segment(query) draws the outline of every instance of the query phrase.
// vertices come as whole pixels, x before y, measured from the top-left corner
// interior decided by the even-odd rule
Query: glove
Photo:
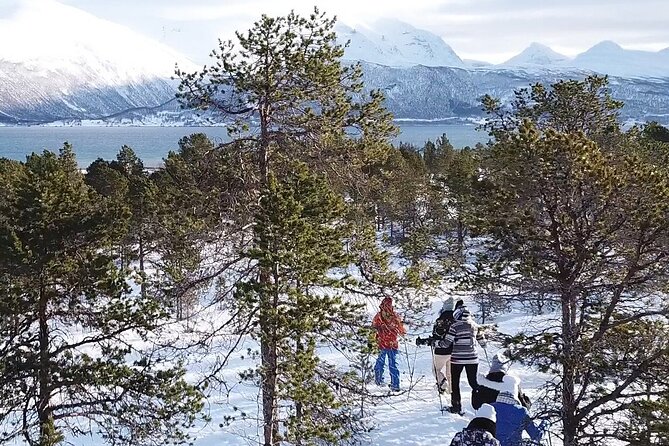
[[[480,346],[485,349],[487,345],[487,341],[484,339],[483,339],[479,341]]]
[[[416,344],[417,346],[426,345],[430,345],[430,341],[432,341],[428,338],[422,339],[419,337],[417,338],[416,339]]]
[[[550,422],[546,419],[543,419],[539,425],[539,427],[538,427],[540,431],[544,432],[548,429],[549,423]]]

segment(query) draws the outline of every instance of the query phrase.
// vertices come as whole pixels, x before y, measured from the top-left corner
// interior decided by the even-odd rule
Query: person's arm
[[[406,335],[407,332],[405,327],[402,321],[398,315],[397,319],[398,329],[398,333],[401,337],[402,336]]]
[[[525,409],[525,430],[533,441],[537,442],[541,441],[543,434],[543,430],[536,426],[534,422]]]
[[[456,332],[455,325],[457,324],[453,324],[450,328],[448,334],[443,338],[445,339],[436,341],[435,346],[441,348],[447,348],[452,345],[455,339],[457,331]]]
[[[474,329],[476,329],[476,339],[481,347],[486,347],[487,343],[487,341],[484,334],[482,330],[478,326]]]
[[[434,323],[431,335],[429,338],[431,341],[435,341],[438,339],[437,330],[438,327],[440,322],[438,318]]]
[[[378,331],[384,324],[381,317],[379,313],[377,313],[373,319],[372,323],[372,327]]]
[[[531,407],[531,401],[529,398],[522,390],[519,385],[517,398],[523,407],[524,407],[529,410]]]

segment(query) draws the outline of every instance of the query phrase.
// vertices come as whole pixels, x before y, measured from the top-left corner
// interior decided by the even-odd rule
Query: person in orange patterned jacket
[[[385,365],[385,358],[387,357],[391,380],[389,388],[393,391],[399,391],[399,371],[397,367],[396,358],[398,347],[398,335],[402,336],[407,333],[400,318],[393,309],[391,297],[385,297],[380,304],[380,310],[373,319],[372,326],[376,331],[377,342],[380,352],[374,368],[375,374],[375,381],[377,385],[383,385],[383,376]]]

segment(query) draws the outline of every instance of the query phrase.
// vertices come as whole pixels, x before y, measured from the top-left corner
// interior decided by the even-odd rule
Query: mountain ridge
[[[176,82],[170,79],[175,62],[188,71],[197,69],[190,61],[164,45],[142,36],[129,29],[52,0],[15,0],[6,17],[0,18],[0,37],[13,36],[19,44],[0,46],[0,124],[32,124],[104,119],[128,125],[190,123],[207,124],[213,117],[203,117],[193,111],[181,111],[174,99]],[[669,48],[654,53],[624,49],[614,42],[601,42],[573,59],[569,59],[544,45],[534,43],[504,64],[490,65],[481,61],[463,61],[441,37],[393,18],[354,28],[344,24],[337,24],[340,44],[350,40],[344,56],[347,61],[362,61],[367,87],[384,91],[389,109],[400,119],[422,119],[479,118],[482,114],[477,100],[485,93],[505,99],[512,98],[513,90],[538,82],[547,83],[566,78],[581,78],[594,72],[610,73],[615,96],[627,103],[623,113],[630,119],[658,118],[666,122],[669,112],[664,87],[669,91]],[[55,32],[54,24],[65,20],[75,32],[64,32],[54,37],[43,47],[38,45]],[[46,5],[52,23],[43,23],[42,5]],[[98,35],[87,35],[81,31],[94,30]],[[150,56],[141,64],[136,60]]]

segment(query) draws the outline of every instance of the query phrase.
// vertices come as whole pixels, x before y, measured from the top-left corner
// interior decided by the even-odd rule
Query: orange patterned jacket
[[[406,330],[401,320],[392,307],[392,302],[384,300],[381,305],[381,310],[373,317],[372,326],[376,331],[378,348],[382,350],[387,349],[392,349],[397,350],[399,346],[398,343],[398,335],[402,335],[406,334]]]

